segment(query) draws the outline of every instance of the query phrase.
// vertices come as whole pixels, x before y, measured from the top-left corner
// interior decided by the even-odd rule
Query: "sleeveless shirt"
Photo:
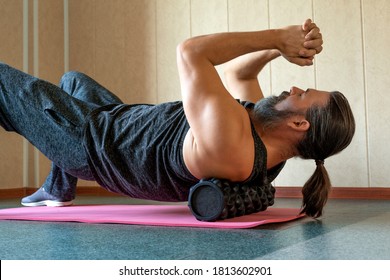
[[[133,105],[119,104],[107,105],[94,110],[89,116],[84,131],[84,146],[87,154],[90,167],[97,182],[107,190],[135,198],[175,202],[188,200],[189,188],[199,181],[188,170],[185,165],[183,155],[183,147],[184,139],[189,129],[189,125],[185,116],[182,101],[164,103],[156,105],[146,104],[137,104]],[[267,158],[265,146],[252,126],[252,132],[255,144],[255,161],[252,173],[246,182],[254,180],[266,183],[273,181],[283,167],[283,163],[267,172],[266,166]],[[243,106],[250,107],[252,103],[242,102]]]

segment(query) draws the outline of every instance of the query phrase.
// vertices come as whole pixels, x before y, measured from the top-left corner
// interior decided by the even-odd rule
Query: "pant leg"
[[[123,102],[120,99],[85,74],[73,71],[71,72],[65,73],[61,79],[60,88],[70,95],[80,100],[100,106],[117,103],[118,104]],[[57,197],[59,197],[65,200],[74,200],[76,191],[77,178],[69,174],[54,163],[52,163],[51,171],[42,186],[45,191]]]
[[[77,177],[71,175],[59,167],[54,163],[52,163],[50,172],[45,181],[41,187],[48,193],[55,196],[55,197],[63,199],[65,201],[69,201],[73,200],[76,196]]]
[[[86,117],[97,105],[79,100],[71,96],[57,86],[43,80],[36,78],[4,64],[0,64],[0,125],[9,131],[13,131],[23,136],[59,167],[73,176],[88,180],[94,180],[93,176],[88,166],[87,157],[83,145],[83,128]]]
[[[112,104],[121,104],[123,103],[120,99],[107,89],[85,74],[75,71],[71,71],[64,74],[61,79],[60,84],[61,89],[70,95],[78,99],[95,105],[102,106]]]

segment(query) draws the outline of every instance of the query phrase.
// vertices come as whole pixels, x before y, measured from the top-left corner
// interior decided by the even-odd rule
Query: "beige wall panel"
[[[0,36],[1,40],[0,47],[0,61],[22,70],[23,68],[23,1],[21,0],[14,1],[4,0],[0,0],[0,9],[2,12],[0,19]],[[23,183],[22,156],[22,138],[14,133],[6,133],[3,128],[0,128],[0,188],[21,188]]]
[[[361,20],[360,0],[346,0],[344,1],[334,0],[328,1],[315,1],[315,18],[321,28],[324,38],[324,49],[317,59],[317,84],[318,88],[326,90],[338,90],[344,93],[348,99],[354,112],[356,124],[356,132],[353,141],[349,147],[339,154],[326,160],[326,166],[331,178],[334,186],[340,186],[367,187],[369,183],[368,180],[366,140],[365,115],[364,79]],[[333,15],[331,21],[328,15]],[[347,167],[348,174],[345,173]]]
[[[70,69],[87,73],[116,94],[126,103],[152,103],[156,101],[155,46],[155,1],[151,0],[145,1],[141,0],[125,1],[79,1],[69,0]]]
[[[223,32],[228,31],[228,12],[227,0],[198,0],[194,1],[191,1],[191,35],[194,36],[206,34],[210,33]]]
[[[76,70],[85,73],[95,78],[95,28],[96,24],[95,11],[95,0],[68,0],[69,6],[69,70]]]
[[[228,31],[228,7],[227,0],[198,0],[196,1],[191,1],[191,35],[195,36],[213,33],[224,32]],[[223,70],[223,65],[221,65],[216,67],[217,70],[223,82],[225,83],[224,79]]]
[[[178,44],[190,36],[190,0],[167,0],[165,1],[156,1],[156,38],[157,58],[156,62],[157,68],[157,90],[158,94],[157,99],[158,103],[167,101],[180,100],[181,98],[179,79],[177,70],[176,59],[176,48]]]
[[[124,23],[125,25],[125,51],[123,60],[125,68],[123,75],[126,82],[125,94],[124,102],[129,103],[157,103],[156,49],[156,1],[152,0],[133,0],[126,2]]]
[[[388,35],[390,32],[390,1],[384,0],[370,1],[364,0],[363,5],[365,45],[366,70],[367,108],[368,122],[368,141],[371,187],[390,187],[389,166],[390,151],[389,147],[390,131],[390,97],[389,92],[390,80],[389,76],[390,70],[390,57],[389,53],[390,39]]]
[[[268,29],[269,19],[268,0],[228,0],[228,30],[232,32],[233,31],[255,31],[264,29]],[[259,82],[261,86],[264,96],[270,95],[271,91],[271,70],[272,66],[270,64],[262,70],[259,76]]]
[[[27,5],[28,7],[28,36],[28,55],[27,53],[28,59],[28,71],[26,71],[30,74],[32,74],[34,70],[34,46],[33,48],[34,40],[34,34],[33,30],[34,22],[34,2],[29,0]]]
[[[272,79],[272,94],[279,94],[285,90],[289,90],[291,86],[297,86],[306,89],[306,88],[315,86],[314,71],[314,67],[300,67],[294,64],[289,63],[284,59],[277,59],[274,63]],[[290,25],[299,25],[303,23],[305,19],[312,18],[312,7],[311,0],[299,0],[295,1],[285,0],[279,0],[277,1],[269,1],[270,17],[270,28],[278,28]]]
[[[0,23],[0,32],[2,40],[0,46],[0,61],[15,67],[22,70],[23,64],[23,0],[12,1],[6,0],[0,0],[0,8],[1,12]]]
[[[314,66],[308,67],[301,67],[290,63],[282,57],[275,60],[272,64],[272,73],[271,88],[272,94],[278,95],[285,90],[289,90],[293,85],[304,89],[315,87],[315,70]],[[269,1],[270,17],[270,28],[278,28],[290,25],[298,25],[303,23],[305,19],[312,18],[312,0],[306,0],[290,1],[288,0],[281,0],[277,1]],[[297,159],[290,159],[287,163],[285,167],[275,182],[277,186],[301,186],[307,180],[314,170],[315,166],[314,162],[305,161]]]
[[[269,28],[268,27],[269,19],[268,0],[227,0],[228,6],[228,28],[230,32],[239,31],[255,31]]]
[[[58,85],[60,79],[64,72],[64,8],[63,0],[39,0],[39,31],[39,74],[40,78],[44,79]]]
[[[125,49],[125,41],[127,29],[124,23],[126,15],[124,7],[126,6],[126,0],[117,0],[115,1],[96,1],[95,4],[95,19],[94,17],[96,27],[95,34],[95,69],[95,76],[96,80],[116,94],[119,97],[124,99],[127,93],[126,86],[126,82],[127,78],[126,74],[126,66],[123,62],[126,54]]]

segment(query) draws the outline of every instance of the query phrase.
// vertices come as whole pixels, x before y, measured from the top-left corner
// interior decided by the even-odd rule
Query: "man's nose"
[[[301,94],[299,93],[304,93],[304,90],[301,89],[297,87],[294,86],[290,88],[290,95]]]

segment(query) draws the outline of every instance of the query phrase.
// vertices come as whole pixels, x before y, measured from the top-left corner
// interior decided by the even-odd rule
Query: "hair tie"
[[[316,159],[315,161],[317,166],[320,165],[324,165],[324,160],[322,160]]]

